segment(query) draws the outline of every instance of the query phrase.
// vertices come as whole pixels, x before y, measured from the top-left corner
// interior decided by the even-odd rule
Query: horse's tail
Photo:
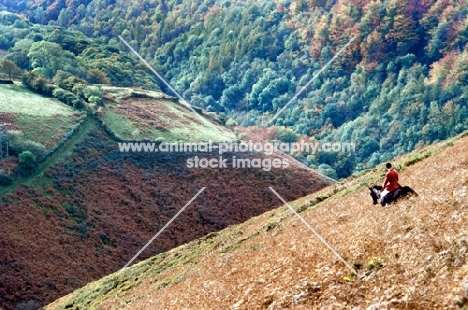
[[[417,196],[419,196],[417,192],[415,192],[412,188],[408,186],[408,191],[414,195]]]

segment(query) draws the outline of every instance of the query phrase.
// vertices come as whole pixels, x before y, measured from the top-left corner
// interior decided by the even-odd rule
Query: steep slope
[[[284,206],[217,233],[212,234],[151,258],[125,270],[120,274],[112,274],[48,305],[46,310],[67,309],[282,309],[444,309],[468,306],[468,212],[466,199],[468,187],[468,137],[465,136],[418,151],[398,159],[395,166],[400,169],[401,183],[413,186],[420,195],[385,208],[372,205],[367,185],[381,181],[385,171],[382,166],[357,178],[351,178],[317,193],[292,202],[293,206],[303,211],[302,216],[350,263],[358,270],[358,276],[354,275],[324,247],[298,219]],[[282,195],[286,195],[288,190],[272,185]]]
[[[143,259],[166,251],[212,232],[246,220],[271,209],[276,205],[276,201],[265,192],[266,184],[288,188],[287,199],[295,199],[316,191],[328,185],[330,181],[312,171],[293,164],[287,169],[274,169],[267,172],[260,169],[187,169],[187,159],[196,156],[212,157],[216,155],[195,152],[177,153],[120,153],[116,133],[121,124],[103,119],[111,105],[119,106],[121,100],[114,103],[105,102],[104,112],[88,116],[85,135],[78,137],[69,148],[52,156],[54,163],[47,163],[50,167],[31,176],[26,184],[20,184],[0,199],[0,305],[4,310],[28,308],[36,309],[94,280],[118,270],[202,187],[207,187],[206,191],[139,258]],[[127,109],[123,115],[132,121],[125,124],[130,133],[138,129],[141,124],[137,119],[158,121],[165,118],[169,127],[159,132],[151,131],[151,139],[157,140],[157,136],[171,131],[171,138],[184,140],[188,128],[197,131],[198,137],[204,142],[203,135],[215,132],[219,138],[235,137],[231,131],[215,123],[213,119],[203,126],[189,118],[171,122],[171,108],[182,106],[172,99],[139,90],[126,90],[139,96],[123,103]],[[245,153],[245,157],[266,158],[263,154]],[[154,115],[151,102],[162,111]]]

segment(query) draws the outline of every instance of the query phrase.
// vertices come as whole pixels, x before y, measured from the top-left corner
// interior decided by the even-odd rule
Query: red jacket
[[[392,168],[387,173],[385,178],[383,187],[389,191],[391,191],[395,190],[399,187],[398,180],[398,175],[397,171]]]

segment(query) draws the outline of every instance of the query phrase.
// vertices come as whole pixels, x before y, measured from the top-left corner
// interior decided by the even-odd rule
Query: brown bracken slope
[[[385,171],[382,166],[364,175],[346,180],[312,195],[293,202],[293,206],[301,211],[301,215],[357,270],[358,274],[353,274],[322,245],[303,224],[284,207],[267,212],[240,225],[233,226],[149,259],[125,270],[120,274],[112,274],[48,305],[46,310],[67,309],[329,309],[449,309],[467,307],[468,293],[468,210],[467,198],[468,188],[468,137],[459,138],[421,150],[396,160],[396,165],[400,170],[401,184],[413,186],[420,195],[384,208],[372,205],[366,185],[380,181]],[[269,183],[282,195],[286,196],[289,190]]]
[[[285,195],[288,199],[295,199],[314,192],[331,183],[318,174],[293,165],[288,169],[277,169],[267,172],[257,169],[188,169],[185,162],[188,157],[207,155],[192,153],[119,153],[116,141],[112,140],[97,123],[87,136],[78,143],[71,154],[63,154],[63,160],[45,171],[44,175],[33,180],[30,185],[22,185],[0,199],[0,309],[36,309],[90,282],[118,270],[127,263],[142,246],[204,186],[205,191],[138,259],[144,259],[231,225],[243,222],[275,207],[278,202],[266,192],[267,185],[273,184],[288,191]]]

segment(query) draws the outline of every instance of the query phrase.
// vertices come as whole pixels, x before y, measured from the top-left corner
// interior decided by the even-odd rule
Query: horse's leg
[[[397,189],[393,192],[391,193],[391,197],[390,202],[395,201],[402,196],[403,196],[404,192],[403,194],[403,191],[399,188]]]
[[[380,197],[380,203],[383,207],[384,206],[390,202],[389,200],[390,196],[390,192],[386,191],[388,190],[383,190],[382,192],[381,190]]]
[[[385,195],[383,195],[385,194],[381,192],[378,197],[379,201],[381,205],[381,206],[385,206],[386,202],[386,198],[387,199]]]

